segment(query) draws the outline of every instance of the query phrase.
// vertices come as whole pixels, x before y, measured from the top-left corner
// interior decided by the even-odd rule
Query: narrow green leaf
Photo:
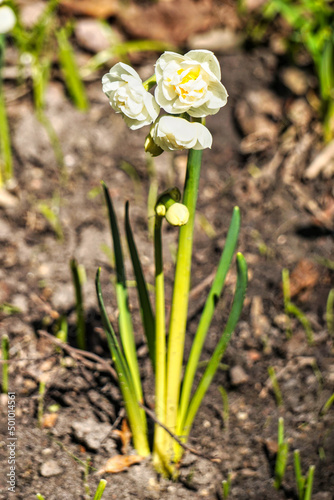
[[[98,486],[93,500],[101,500],[104,491],[107,484],[107,481],[103,479],[101,479]]]
[[[131,258],[137,285],[137,289],[140,305],[143,324],[149,351],[150,358],[152,362],[152,366],[155,367],[155,337],[154,333],[155,329],[155,321],[147,288],[147,285],[144,276],[138,253],[134,239],[129,217],[129,204],[127,201],[125,209],[125,230]]]
[[[70,265],[72,276],[75,292],[76,305],[77,325],[77,344],[80,349],[85,350],[86,348],[86,331],[84,309],[83,298],[82,285],[79,271],[79,267],[75,259],[71,259]]]
[[[333,404],[334,402],[334,392],[328,399],[323,406],[320,412],[320,416],[324,416]]]
[[[126,361],[118,343],[116,335],[107,315],[104,304],[100,281],[100,267],[97,271],[95,280],[97,296],[102,318],[103,325],[105,330],[110,351],[116,370],[118,376],[120,389],[123,397],[133,436],[134,445],[139,454],[146,457],[150,452],[147,440],[147,429],[145,413],[139,406],[133,379]]]
[[[68,29],[62,28],[56,33],[59,49],[59,60],[67,88],[71,96],[76,107],[82,111],[86,111],[89,107],[84,85],[79,72],[73,49],[68,39]]]
[[[275,469],[275,476],[274,485],[275,489],[279,489],[282,483],[284,476],[287,463],[288,455],[288,442],[284,442],[280,445],[279,446],[276,460]]]
[[[311,500],[312,496],[313,482],[315,467],[313,464],[312,466],[310,466],[306,480],[305,488],[305,492],[303,500]]]
[[[5,97],[2,78],[2,69],[4,60],[5,44],[5,35],[0,34],[0,132],[0,187],[8,180],[12,177],[13,173],[13,166],[11,146],[10,133],[7,116],[5,102]]]
[[[2,392],[6,394],[7,392],[8,394],[9,386],[9,376],[8,378],[9,368],[8,363],[4,362],[2,366]],[[7,334],[3,334],[1,341],[2,358],[5,362],[9,360],[9,338]]]
[[[242,253],[237,253],[237,281],[232,308],[223,333],[210,360],[208,365],[191,400],[186,416],[184,425],[181,434],[184,436],[188,436],[194,419],[204,396],[218,368],[222,357],[227,347],[233,332],[239,319],[242,309],[247,286],[247,265]]]
[[[299,450],[295,450],[294,453],[294,468],[296,480],[297,489],[298,497],[299,500],[303,500],[303,496],[305,483],[305,479],[302,473],[300,461],[300,454]]]
[[[240,211],[238,207],[234,207],[233,213],[224,248],[213,283],[205,304],[191,350],[187,364],[182,388],[178,421],[178,430],[182,429],[189,403],[193,382],[202,350],[212,319],[217,303],[223,289],[227,273],[230,267],[235,250],[240,229]]]
[[[134,337],[132,321],[128,303],[128,296],[126,286],[126,278],[120,236],[118,228],[117,220],[113,205],[107,186],[102,182],[105,197],[107,205],[109,219],[114,248],[116,269],[116,290],[117,302],[119,310],[119,326],[122,345],[127,363],[129,368],[136,392],[137,398],[140,402],[143,399],[142,390]]]
[[[328,297],[326,305],[326,319],[328,331],[330,335],[334,336],[334,288],[332,289],[331,289],[328,295]]]
[[[284,420],[281,416],[278,421],[278,446],[282,445],[284,442]]]

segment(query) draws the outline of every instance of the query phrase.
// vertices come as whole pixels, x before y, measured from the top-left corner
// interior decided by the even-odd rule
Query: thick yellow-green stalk
[[[156,359],[155,374],[156,378],[155,383],[155,411],[157,419],[164,424],[165,418],[166,377],[166,334],[165,311],[164,279],[163,268],[162,244],[161,237],[162,217],[156,215],[155,220],[154,238],[155,256],[155,279],[156,301],[156,315],[155,328],[156,352],[155,361]],[[162,473],[165,471],[165,465],[167,461],[165,454],[165,444],[166,432],[162,427],[156,424],[155,428],[153,458],[155,469]]]
[[[189,220],[187,224],[181,227],[180,231],[174,284],[168,344],[167,365],[166,423],[166,425],[172,432],[176,433],[177,416],[179,401],[181,379],[188,307],[191,267],[194,223],[199,181],[202,154],[202,150],[189,150],[183,203],[189,209]],[[171,461],[173,458],[173,440],[169,435],[166,439],[166,450]]]

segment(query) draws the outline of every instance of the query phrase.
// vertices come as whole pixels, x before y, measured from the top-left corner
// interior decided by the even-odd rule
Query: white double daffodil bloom
[[[222,106],[226,105],[228,95],[226,90],[220,81],[221,77],[220,65],[216,57],[211,51],[205,50],[191,50],[183,56],[173,52],[165,52],[158,60],[156,64],[156,75],[157,87],[155,91],[155,98],[157,102],[167,113],[174,114],[180,114],[186,112],[191,116],[196,117],[203,117],[216,114]]]
[[[16,23],[16,17],[14,12],[11,7],[4,5],[6,6],[0,6],[0,34],[3,34],[8,32],[12,30]],[[2,0],[0,0],[0,5],[2,2]]]
[[[103,92],[108,96],[111,105],[116,113],[122,113],[124,120],[131,130],[136,130],[155,121],[159,114],[160,109],[152,95],[144,89],[142,81],[138,74],[133,68],[126,64],[122,63],[118,63],[102,78]]]
[[[163,150],[168,151],[190,149],[200,150],[211,147],[212,143],[212,136],[208,129],[202,124],[195,122],[189,122],[186,120],[178,117],[168,116],[162,116],[151,127],[150,135],[157,146]],[[150,151],[150,147],[146,150]],[[152,150],[153,155],[156,154]]]

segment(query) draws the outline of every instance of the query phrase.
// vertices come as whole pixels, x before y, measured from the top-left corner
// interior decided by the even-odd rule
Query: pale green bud
[[[189,217],[189,213],[188,208],[184,205],[180,203],[175,203],[170,206],[166,212],[165,217],[168,223],[174,226],[180,226],[185,225],[188,221]]]

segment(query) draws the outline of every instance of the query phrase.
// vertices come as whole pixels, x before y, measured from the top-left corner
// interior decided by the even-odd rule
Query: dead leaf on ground
[[[101,0],[97,1],[95,0],[61,0],[60,5],[61,9],[67,13],[74,15],[84,15],[93,17],[98,18],[105,19],[116,14],[119,8],[119,4],[118,0]]]
[[[122,422],[122,426],[121,430],[116,429],[112,431],[112,434],[119,437],[121,441],[122,445],[122,446],[121,450],[124,455],[126,453],[132,436],[132,434],[128,426],[127,422],[128,421],[124,418]]]
[[[311,261],[307,259],[301,259],[298,263],[292,272],[290,276],[290,293],[291,297],[298,295],[302,290],[304,293],[304,299],[305,297],[305,292],[310,293],[315,286],[318,282],[319,278],[319,272],[316,265]]]
[[[97,472],[97,474],[110,473],[117,473],[121,472],[125,470],[132,465],[140,463],[143,459],[143,457],[136,455],[115,455],[107,461],[105,465],[102,469]]]
[[[55,425],[58,418],[58,414],[56,413],[47,413],[43,415],[42,423],[42,427],[45,428],[53,428]]]

